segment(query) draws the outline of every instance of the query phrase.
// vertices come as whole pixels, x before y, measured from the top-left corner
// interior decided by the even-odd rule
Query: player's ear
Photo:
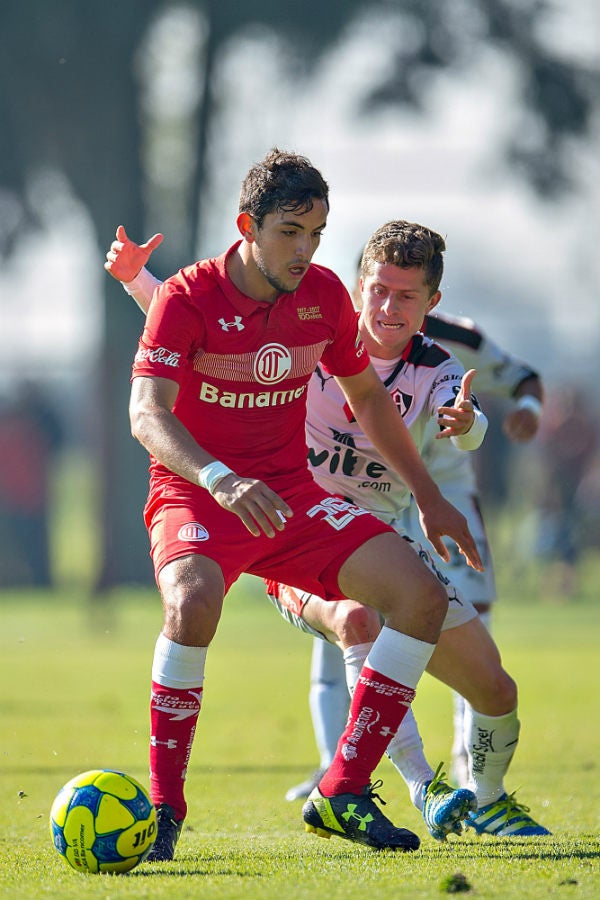
[[[439,304],[442,295],[440,291],[436,291],[432,296],[429,301],[426,309],[426,313],[430,312],[433,309]]]
[[[251,215],[247,212],[243,212],[238,215],[236,222],[238,229],[244,240],[245,240],[249,243],[254,243],[254,221]]]

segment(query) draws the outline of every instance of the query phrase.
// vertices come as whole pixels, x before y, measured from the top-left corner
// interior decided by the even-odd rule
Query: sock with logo
[[[184,795],[184,785],[198,717],[201,706],[207,647],[190,647],[175,643],[161,634],[156,643],[152,672],[152,686],[150,712],[151,726],[150,753],[150,793],[152,801],[156,806],[165,803],[174,808],[176,820],[185,819],[187,807]]]
[[[460,694],[452,690],[453,708],[453,740],[451,756],[455,764],[468,757],[467,744],[470,737],[471,725],[471,710],[469,705]],[[458,765],[453,773],[455,780],[460,782],[459,786],[467,786],[469,779],[468,764],[464,766],[465,771],[459,771]],[[491,613],[489,609],[479,612],[479,618],[488,631],[491,631]],[[460,764],[460,769],[464,768]]]
[[[417,809],[422,810],[423,802],[423,787],[434,778],[434,773],[424,755],[422,741],[412,709],[408,709],[396,733],[392,738],[385,753],[406,782],[413,803]],[[344,658],[348,687],[351,695],[372,643],[356,644],[344,652]]]
[[[333,763],[318,786],[324,797],[343,793],[360,794],[369,783],[373,772],[394,736],[412,701],[417,684],[436,646],[424,642],[384,626],[370,650],[358,677],[351,703],[348,723],[339,741]]]
[[[469,752],[471,767],[471,782],[469,786],[475,793],[480,808],[496,800],[505,792],[503,779],[517,746],[520,727],[516,708],[511,713],[495,717],[483,715],[471,709],[471,730],[467,748]]]

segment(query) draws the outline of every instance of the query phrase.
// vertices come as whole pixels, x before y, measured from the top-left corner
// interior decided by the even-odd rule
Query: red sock
[[[355,687],[347,726],[338,743],[336,753],[331,765],[319,785],[319,789],[324,796],[332,796],[342,793],[360,793],[371,780],[371,776],[396,732],[414,697],[416,691],[364,666]]]
[[[166,803],[173,807],[177,820],[185,818],[187,807],[184,796],[184,784],[202,698],[202,686],[195,689],[179,689],[167,687],[152,681],[152,689],[150,710],[151,718],[150,763],[150,793],[152,801],[155,805]]]

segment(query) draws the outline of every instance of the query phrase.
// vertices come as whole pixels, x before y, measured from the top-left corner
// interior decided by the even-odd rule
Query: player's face
[[[320,242],[321,236],[326,224],[328,210],[327,205],[323,200],[314,200],[312,210],[290,212],[278,211],[266,215],[261,228],[253,227],[254,241],[252,245],[252,255],[256,267],[262,276],[276,293],[291,293],[297,289],[308,269],[311,260]]]
[[[403,268],[387,263],[376,263],[372,274],[361,280],[360,284],[362,307],[359,321],[361,334],[369,354],[377,358],[390,359],[400,355],[416,332],[421,328],[425,314],[439,302],[440,292],[431,295],[429,287],[424,283],[423,272],[420,268]]]

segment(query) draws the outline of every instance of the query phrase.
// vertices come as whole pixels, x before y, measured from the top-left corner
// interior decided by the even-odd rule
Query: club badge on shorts
[[[179,540],[186,541],[196,541],[201,542],[209,539],[209,534],[206,528],[201,524],[194,522],[183,524],[179,530],[177,536]]]

